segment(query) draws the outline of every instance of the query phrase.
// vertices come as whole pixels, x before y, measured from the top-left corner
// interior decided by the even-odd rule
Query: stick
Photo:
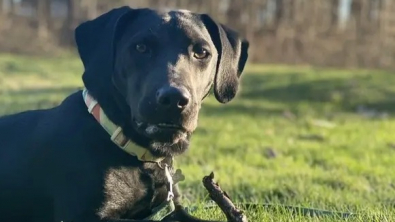
[[[203,184],[204,186],[207,190],[211,199],[221,208],[222,212],[226,215],[228,222],[248,222],[247,218],[241,210],[237,209],[235,205],[232,202],[229,196],[226,192],[222,191],[218,183],[215,183],[213,179],[214,179],[214,173],[212,172],[209,176],[205,176],[203,179]]]

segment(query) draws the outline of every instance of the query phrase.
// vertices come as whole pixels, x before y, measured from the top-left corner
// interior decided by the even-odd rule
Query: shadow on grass
[[[231,189],[222,187],[230,197],[233,203],[248,212],[265,209],[271,212],[280,211],[278,213],[302,216],[311,216],[318,217],[323,216],[328,217],[347,218],[356,215],[350,212],[332,211],[337,206],[328,206],[328,210],[316,208],[304,207],[297,204],[289,205],[289,203],[304,202],[302,196],[292,189],[288,187],[277,188],[270,190],[261,190],[259,191],[254,187],[250,185],[242,183],[236,187],[230,188]],[[192,182],[184,188],[182,188],[182,193],[185,194],[186,202],[207,202],[211,199],[206,195],[208,194],[201,184],[196,182]],[[213,207],[217,208],[217,205],[208,204],[207,208],[209,209]],[[200,193],[194,193],[190,190],[197,191]],[[197,196],[199,200],[195,200]]]
[[[201,111],[203,115],[211,116],[234,115],[247,115],[253,117],[283,115],[285,110],[296,111],[301,104],[306,105],[314,109],[320,109],[328,104],[337,111],[346,112],[355,112],[359,106],[362,106],[395,115],[395,92],[392,85],[395,84],[395,78],[388,75],[384,75],[380,73],[372,75],[350,75],[345,78],[340,75],[332,76],[328,74],[324,74],[289,72],[291,73],[246,73],[243,77],[242,86],[238,98],[226,105],[204,103],[203,107]],[[60,96],[65,96],[80,89],[77,87],[47,87],[49,88],[31,89],[24,89],[17,91],[8,92],[8,96],[17,96],[19,97],[36,95],[42,97],[49,95],[56,94]],[[273,108],[266,107],[262,101],[280,103],[282,108]]]
[[[325,78],[315,77],[312,73],[307,79],[305,74],[297,73],[278,74],[274,73],[261,74],[251,73],[243,76],[243,85],[239,99],[253,100],[254,101],[264,100],[286,104],[291,110],[301,103],[308,103],[318,107],[325,103],[334,105],[339,111],[348,112],[355,112],[360,105],[368,108],[395,114],[395,91],[392,86],[395,82],[395,78],[389,75],[377,74],[379,77],[356,75],[351,78],[331,77],[327,74]]]
[[[292,199],[303,198],[298,195],[297,191],[289,187],[276,188],[271,190],[262,190],[249,184],[241,182],[241,183],[234,187],[222,187],[231,197],[235,202],[245,202],[274,203],[284,203]],[[188,201],[192,201],[200,200],[207,197],[207,190],[203,186],[202,181],[190,181],[181,185],[182,194]],[[220,178],[218,180],[219,184],[221,184]]]
[[[269,116],[274,115],[280,115],[284,111],[280,109],[266,108],[265,108],[257,106],[247,106],[242,104],[236,103],[233,104],[221,105],[204,104],[201,110],[201,114],[207,116],[216,116],[220,117],[226,115],[247,115],[251,117]]]

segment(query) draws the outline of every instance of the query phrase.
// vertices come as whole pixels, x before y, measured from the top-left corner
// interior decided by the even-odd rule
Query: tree
[[[15,4],[14,0],[9,0],[9,9],[8,14],[11,16],[15,15]]]
[[[36,5],[37,3],[37,9],[38,29],[38,34],[39,38],[41,38],[45,39],[49,37],[50,30],[51,10],[51,0],[37,0]]]
[[[93,18],[97,17],[97,0],[89,0],[87,3],[86,8],[87,6],[87,18],[90,19],[95,19]]]
[[[283,17],[284,11],[283,4],[283,0],[279,0],[275,1],[275,20],[274,18],[275,27],[278,27],[279,23],[280,24]]]
[[[0,16],[3,15],[4,11],[4,1],[2,0],[0,0]]]
[[[338,21],[339,1],[340,0],[332,0],[331,2],[330,0],[331,16],[331,28],[336,27],[338,23],[339,19]]]
[[[67,8],[67,15],[63,22],[62,28],[61,31],[60,44],[68,47],[73,45],[74,41],[73,34],[73,26],[75,21],[76,15],[76,8],[78,4],[75,0],[66,0]]]

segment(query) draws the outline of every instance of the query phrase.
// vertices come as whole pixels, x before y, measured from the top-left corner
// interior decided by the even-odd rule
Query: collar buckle
[[[120,127],[118,127],[111,136],[111,139],[112,141],[123,149],[127,146],[128,142],[127,138],[124,135],[122,131],[122,128]]]

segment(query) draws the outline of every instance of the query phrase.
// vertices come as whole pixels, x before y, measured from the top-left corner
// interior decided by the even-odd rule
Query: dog
[[[38,110],[31,110],[0,117],[0,221],[44,222],[49,221],[63,222],[138,221],[163,221],[200,222],[204,221],[186,214],[180,202],[180,196],[173,166],[173,158],[182,154],[188,149],[190,138],[197,126],[198,114],[204,99],[212,92],[220,103],[225,104],[235,98],[239,89],[239,82],[248,58],[249,42],[234,30],[215,21],[209,15],[195,13],[185,10],[161,10],[123,6],[112,9],[96,18],[82,23],[75,30],[75,41],[84,69],[82,77],[84,88],[69,95],[56,107]]]

